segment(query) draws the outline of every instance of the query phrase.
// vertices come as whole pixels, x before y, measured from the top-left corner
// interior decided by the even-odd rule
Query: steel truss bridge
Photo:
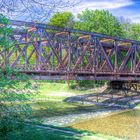
[[[11,24],[13,28],[13,34],[10,39],[14,41],[14,46],[9,49],[5,51],[0,48],[0,67],[2,68],[7,65],[19,71],[33,76],[33,78],[38,79],[75,80],[99,80],[122,81],[140,81],[140,42],[133,40],[119,38],[97,33],[89,32],[78,30],[65,28],[61,28],[44,24],[38,23],[18,21],[11,20]]]

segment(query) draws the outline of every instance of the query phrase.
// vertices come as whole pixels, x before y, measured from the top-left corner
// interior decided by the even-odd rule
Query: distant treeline
[[[101,33],[113,36],[115,36],[132,39],[139,40],[140,40],[140,23],[134,23],[130,21],[132,20],[126,19],[124,18],[126,17],[119,17],[119,18],[112,15],[109,11],[105,10],[92,10],[86,9],[86,10],[79,14],[75,17],[73,13],[69,12],[58,12],[53,15],[50,19],[48,23],[50,25],[58,26],[61,27],[65,27],[83,30],[88,31]]]

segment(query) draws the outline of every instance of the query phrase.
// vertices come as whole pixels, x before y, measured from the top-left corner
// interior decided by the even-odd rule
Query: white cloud
[[[131,5],[132,5],[135,3],[131,0],[97,0],[99,1],[95,0],[90,1],[92,0],[88,1],[83,1],[78,5],[70,9],[65,9],[65,10],[73,12],[76,16],[77,13],[79,13],[87,8],[90,9],[94,10],[97,9],[106,9],[110,10],[120,8]]]

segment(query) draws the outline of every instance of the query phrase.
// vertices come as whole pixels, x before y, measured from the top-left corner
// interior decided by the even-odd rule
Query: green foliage
[[[79,81],[78,84],[79,87],[90,88],[99,87],[104,85],[106,81],[100,81],[86,80],[82,80],[84,81]]]
[[[22,131],[18,131],[13,133],[9,133],[9,135],[5,138],[8,140],[78,140],[80,139],[78,136],[78,138],[74,135],[61,132],[54,130],[50,130],[42,128],[38,128],[34,126],[25,126],[23,130],[22,128]]]
[[[113,36],[117,36],[122,37],[124,35],[121,25],[118,20],[117,20],[115,16],[114,16],[110,13],[108,12],[110,11],[102,10],[91,10],[87,9],[80,14],[78,16],[79,21],[75,23],[75,28],[77,29],[84,30],[92,32],[96,32],[105,34]]]
[[[25,101],[29,100],[30,94],[26,94],[28,93],[32,93],[32,86],[26,75],[21,74],[5,65],[2,67],[0,67],[0,137],[4,137],[9,133],[13,131],[17,131],[17,130],[22,128],[24,119],[31,114],[31,107],[27,104],[21,104],[21,102],[25,102]],[[0,49],[3,49],[4,53],[13,45],[10,44],[14,43],[10,40],[10,35],[12,34],[12,30],[10,26],[9,28],[8,25],[9,21],[2,15],[0,15]]]
[[[50,25],[61,27],[67,27],[72,28],[74,24],[74,17],[72,13],[70,12],[61,12],[63,13],[58,12],[56,13],[52,16],[52,17],[49,22],[49,26]]]
[[[130,19],[126,19],[123,17],[121,17],[120,20],[120,22],[124,31],[125,35],[125,38],[132,39],[140,41],[140,24],[138,23],[132,23]]]
[[[9,27],[8,23],[9,25],[9,20],[1,14],[0,15],[0,49],[3,48],[9,48],[11,46],[11,42],[13,42],[9,40],[9,37],[12,33],[12,29],[13,28]]]
[[[111,136],[95,133],[90,132],[85,130],[79,130],[69,127],[56,127],[49,125],[39,125],[44,127],[42,127],[38,128],[33,125],[29,126],[30,125],[26,126],[25,127],[22,131],[19,131],[15,133],[10,133],[6,138],[6,140],[89,140],[94,139],[98,140],[102,139],[107,140],[123,140],[120,138],[116,138],[118,137]],[[46,127],[48,127],[52,129],[52,130],[45,128]],[[66,132],[70,132],[71,133],[66,133]]]
[[[2,69],[0,72],[0,78],[1,76],[0,83],[0,136],[4,136],[8,134],[9,132],[14,131],[21,128],[23,120],[31,115],[32,109],[31,111],[31,107],[27,104],[22,104],[26,101],[28,101],[32,92],[31,89],[32,87],[26,76],[23,75],[6,67],[5,66],[4,73]]]
[[[129,29],[126,33],[127,37],[135,40],[139,40],[140,42],[140,24],[131,24],[130,26],[129,24]]]

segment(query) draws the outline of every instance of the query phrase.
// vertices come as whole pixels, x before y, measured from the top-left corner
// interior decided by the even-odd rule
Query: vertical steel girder
[[[44,24],[38,24],[25,22],[23,23],[16,21],[12,21],[12,24],[21,27],[25,25],[29,28],[25,32],[21,31],[20,32],[16,31],[14,33],[14,37],[10,37],[18,42],[14,46],[9,49],[8,53],[1,49],[0,50],[0,67],[2,68],[6,64],[22,72],[28,73],[53,76],[63,76],[70,75],[71,79],[76,79],[79,75],[79,79],[93,79],[101,80],[99,79],[112,80],[140,80],[140,42],[132,40],[125,39],[121,39],[100,34],[96,34],[88,32],[71,29],[64,29],[46,25]],[[17,40],[15,36],[19,36]]]

